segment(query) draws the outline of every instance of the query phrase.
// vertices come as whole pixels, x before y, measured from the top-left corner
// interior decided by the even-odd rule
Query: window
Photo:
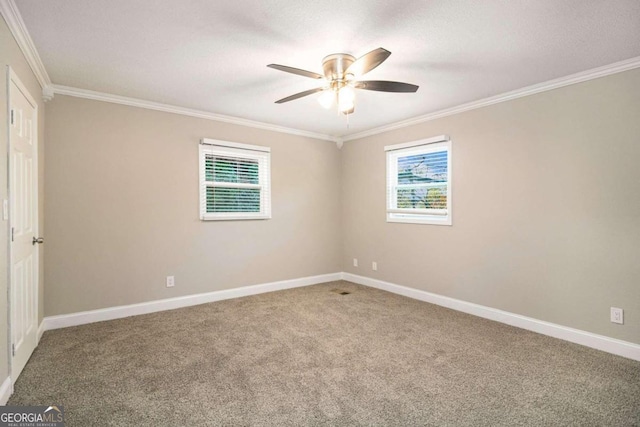
[[[387,159],[387,222],[394,222],[451,225],[451,142],[446,135],[433,138],[385,147]]]
[[[202,220],[231,220],[254,219],[267,219],[271,217],[270,174],[270,148],[208,139],[203,139],[200,145],[199,153],[200,159],[200,215]]]

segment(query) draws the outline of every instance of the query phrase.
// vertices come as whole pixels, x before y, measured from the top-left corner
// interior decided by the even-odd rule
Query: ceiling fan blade
[[[377,67],[389,57],[392,53],[380,47],[362,56],[350,65],[346,72],[348,74],[352,74],[358,77],[363,75]]]
[[[317,79],[322,79],[325,77],[322,75],[317,73],[296,68],[277,64],[268,64],[267,67],[286,72],[294,74],[312,78]]]
[[[373,81],[358,81],[354,82],[354,87],[358,89],[362,89],[375,91],[390,92],[400,92],[409,93],[418,91],[419,86],[407,83],[392,81],[385,81],[375,80]]]
[[[301,92],[281,99],[275,102],[275,103],[279,104],[287,102],[301,98],[324,90],[324,88],[320,87]]]

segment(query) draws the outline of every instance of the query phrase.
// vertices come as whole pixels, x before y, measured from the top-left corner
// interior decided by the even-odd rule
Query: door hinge
[[[15,229],[13,226],[11,229],[11,239],[12,243],[14,240],[14,236],[15,232],[14,234]]]
[[[14,111],[12,108],[10,115],[10,124],[13,125],[14,123]]]
[[[15,356],[15,344],[12,344],[12,356]]]

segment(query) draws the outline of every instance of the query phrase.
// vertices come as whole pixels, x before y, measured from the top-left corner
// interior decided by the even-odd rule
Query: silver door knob
[[[38,237],[40,238],[33,237],[32,243],[33,245],[37,244],[41,244],[44,243],[44,238],[42,237]]]

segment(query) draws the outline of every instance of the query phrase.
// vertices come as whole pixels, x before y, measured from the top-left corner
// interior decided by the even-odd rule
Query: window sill
[[[246,220],[262,220],[271,219],[271,215],[254,215],[250,216],[234,215],[228,215],[223,216],[204,216],[200,218],[203,221],[225,221]]]
[[[424,216],[420,217],[416,216],[399,216],[387,214],[387,222],[394,223],[424,224],[429,225],[441,225],[452,226],[451,216],[444,216],[439,217],[431,216]]]

